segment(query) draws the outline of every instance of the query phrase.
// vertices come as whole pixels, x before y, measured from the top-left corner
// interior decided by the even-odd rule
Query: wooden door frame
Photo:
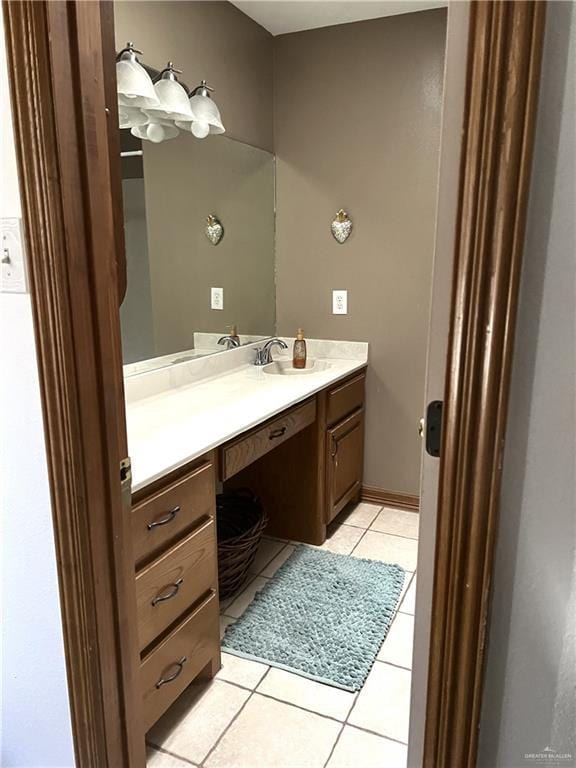
[[[138,658],[128,500],[121,484],[120,462],[127,456],[116,261],[116,244],[110,174],[109,127],[117,134],[116,96],[106,103],[102,30],[106,8],[95,2],[12,2],[4,3],[7,51],[17,156],[42,399],[72,726],[78,768],[142,768],[145,761],[143,737],[131,724],[139,722]]]
[[[120,480],[120,460],[127,456],[118,306],[117,233],[113,203],[119,193],[110,160],[109,134],[116,130],[116,108],[105,82],[106,59],[103,27],[110,5],[79,0],[23,2],[4,2],[15,133],[42,394],[75,752],[78,768],[143,768],[145,760],[139,725],[138,672],[127,507]],[[544,24],[544,2],[472,2],[469,32],[465,129],[463,138],[441,465],[424,758],[425,768],[474,768],[482,688],[486,620],[494,555],[503,448]]]

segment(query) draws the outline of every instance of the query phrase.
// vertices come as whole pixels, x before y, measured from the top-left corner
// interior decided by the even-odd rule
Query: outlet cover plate
[[[211,287],[211,310],[223,310],[223,288],[219,287]]]
[[[338,289],[332,291],[332,313],[336,315],[345,315],[348,313],[347,306],[347,290]]]

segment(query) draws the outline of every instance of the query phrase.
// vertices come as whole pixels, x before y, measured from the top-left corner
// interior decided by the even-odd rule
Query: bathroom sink
[[[277,360],[263,367],[263,373],[270,375],[295,376],[311,374],[326,370],[330,367],[328,362],[320,360],[308,359],[306,362],[306,367],[302,369],[297,369],[293,367],[292,360]]]

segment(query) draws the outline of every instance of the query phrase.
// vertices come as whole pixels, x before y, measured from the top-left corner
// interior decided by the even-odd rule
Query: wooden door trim
[[[11,97],[46,438],[71,716],[77,766],[141,768],[145,762],[143,736],[133,726],[139,720],[136,678],[135,609],[127,585],[132,562],[120,481],[120,460],[126,456],[126,448],[115,251],[99,3],[82,2],[8,2],[4,4]]]
[[[112,184],[105,112],[106,93],[99,2],[5,2],[7,46],[13,109],[46,433],[73,731],[78,766],[143,768],[145,762],[135,677],[133,617],[126,566],[131,564],[117,468],[125,450],[117,287]],[[544,20],[544,3],[521,0],[513,2],[472,2],[467,95],[445,404],[424,759],[425,768],[474,768],[483,674],[484,638],[495,540],[502,456]]]
[[[494,557],[508,398],[537,101],[546,3],[520,0],[516,2],[475,2],[471,4],[466,98],[456,242],[439,485],[438,512],[424,754],[424,768],[474,768],[476,759],[483,677],[485,639]]]

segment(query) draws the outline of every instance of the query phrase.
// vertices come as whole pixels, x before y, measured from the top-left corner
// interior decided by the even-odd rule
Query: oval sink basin
[[[311,374],[323,371],[330,367],[328,362],[320,360],[307,359],[305,368],[301,369],[297,369],[293,367],[292,360],[277,360],[263,367],[263,372],[269,375],[294,376]]]

